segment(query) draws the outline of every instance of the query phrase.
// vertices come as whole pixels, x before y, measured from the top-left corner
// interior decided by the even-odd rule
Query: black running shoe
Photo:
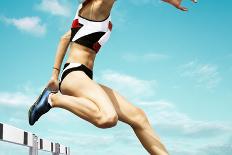
[[[45,88],[42,93],[38,98],[35,103],[31,106],[28,112],[28,115],[29,123],[31,126],[34,125],[34,124],[42,115],[46,113],[52,108],[50,104],[48,102],[48,97],[51,92],[52,91],[47,88]]]

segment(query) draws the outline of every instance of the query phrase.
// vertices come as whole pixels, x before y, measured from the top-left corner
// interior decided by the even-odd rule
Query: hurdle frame
[[[29,147],[29,155],[38,155],[39,150],[49,152],[53,153],[51,154],[54,155],[61,155],[59,154],[66,155],[70,155],[70,148],[65,146],[58,143],[51,142],[45,139],[43,139],[34,134],[31,133],[7,124],[1,123],[0,121],[0,141],[6,142],[27,147]]]

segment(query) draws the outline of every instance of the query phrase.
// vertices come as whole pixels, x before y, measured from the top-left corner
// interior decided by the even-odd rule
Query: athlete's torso
[[[114,2],[114,0],[87,0],[81,4],[80,5],[78,10],[73,21],[71,30],[72,30],[70,51],[69,56],[67,62],[77,62],[81,63],[85,65],[89,68],[92,69],[93,67],[94,61],[96,54],[108,39],[110,35],[112,29],[112,25],[110,16],[110,12]]]

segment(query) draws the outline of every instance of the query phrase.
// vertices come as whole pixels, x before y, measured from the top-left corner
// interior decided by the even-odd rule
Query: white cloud
[[[71,146],[72,153],[77,154],[85,155],[96,154],[102,154],[100,155],[106,154],[106,155],[110,153],[115,155],[119,153],[121,155],[121,151],[123,152],[123,155],[128,155],[132,150],[135,151],[139,151],[135,153],[135,155],[139,155],[144,154],[145,150],[142,147],[142,146],[133,133],[129,126],[125,125],[126,124],[119,123],[116,127],[105,130],[94,128],[96,127],[90,128],[89,127],[87,132],[86,128],[81,130],[80,127],[73,128],[72,132],[71,130],[70,132],[70,128],[67,130],[60,131],[52,129],[51,131],[49,128],[48,132],[51,133],[48,138],[58,141]],[[80,139],[82,140],[73,141],[73,139]],[[85,150],[87,145],[90,149]],[[120,153],[118,152],[118,148],[120,148],[121,149]],[[75,124],[74,126],[72,122],[72,126],[75,127]],[[117,145],[114,144],[117,142]],[[122,127],[123,125],[123,129],[121,129]]]
[[[201,64],[197,61],[192,61],[180,67],[182,73],[181,74],[182,77],[186,77],[191,79],[195,81],[197,87],[205,87],[209,89],[215,88],[219,83],[221,80],[221,79],[219,75],[218,68],[216,65],[208,64]]]
[[[60,0],[42,0],[41,3],[36,6],[37,9],[41,11],[49,13],[53,15],[62,16],[69,17],[70,15],[70,10],[71,10],[67,3],[65,4],[60,2]]]
[[[228,143],[212,144],[211,144],[207,146],[201,148],[201,150],[203,153],[203,155],[231,155],[232,153],[232,142],[230,141],[226,142]]]
[[[6,105],[13,106],[28,105],[32,103],[33,103],[34,99],[33,97],[28,95],[29,94],[25,94],[22,92],[0,92],[0,106],[1,104]]]
[[[228,143],[224,144],[229,136],[231,136],[232,128],[231,123],[225,122],[201,120],[197,120],[182,112],[180,112],[174,103],[164,100],[160,100],[156,101],[136,101],[145,111],[151,123],[158,132],[161,137],[164,141],[168,149],[172,155],[217,155],[222,154],[229,155],[231,152],[231,142],[229,146]]]
[[[151,62],[165,60],[169,58],[169,56],[164,54],[158,53],[138,53],[132,52],[134,53],[126,53],[122,55],[122,59],[130,62],[134,62],[139,61],[139,62],[143,61],[147,63],[149,61],[153,61]]]
[[[15,145],[11,143],[5,142],[0,141],[0,148],[1,152],[0,155],[17,155],[15,154],[19,155],[23,155],[28,154],[28,149],[24,149],[26,148],[20,145]]]
[[[75,144],[78,146],[86,146],[86,145],[94,147],[95,146],[99,146],[103,145],[104,146],[109,143],[113,143],[115,138],[114,137],[113,135],[106,135],[108,134],[101,135],[91,134],[82,133],[78,133],[78,132],[74,134],[70,132],[61,131],[53,130],[49,130],[49,132],[54,133],[58,136],[55,137],[61,140],[58,141],[70,141],[68,142],[73,143],[73,139],[70,139],[70,137],[73,137],[75,139],[85,139],[81,141],[75,141]],[[98,141],[98,143],[93,143],[91,142],[95,142]],[[51,138],[52,139],[53,135]]]
[[[132,98],[143,98],[150,97],[154,95],[155,95],[155,89],[157,85],[157,82],[154,80],[149,80],[151,81],[146,80],[142,80],[132,76],[120,73],[111,70],[107,70],[109,71],[105,71],[101,73],[100,80],[105,82],[103,83],[110,86],[114,89],[117,90],[121,93],[127,95],[127,97]]]
[[[45,24],[43,24],[41,23],[41,19],[38,17],[30,17],[18,18],[20,19],[13,18],[1,17],[1,20],[6,23],[14,26],[19,30],[23,32],[26,32],[36,36],[42,36],[46,34],[46,28]]]
[[[219,139],[207,139],[206,141],[202,141],[202,139],[195,140],[193,139],[189,139],[189,140],[179,138],[181,139],[176,139],[168,140],[169,150],[171,154],[172,155],[231,155],[232,151],[231,141]]]
[[[167,141],[167,145],[169,146],[168,149],[171,154],[172,155],[203,155],[201,154],[200,154],[199,147],[203,147],[198,145],[201,145],[195,141],[191,141],[184,139],[170,139],[168,140]]]
[[[178,111],[178,110],[173,103],[164,100],[160,100],[158,101],[136,101],[149,113],[150,121],[151,119],[153,125],[156,127],[160,128],[163,132],[168,133],[172,133],[176,136],[177,135],[185,137],[186,136],[192,138],[219,136],[221,136],[229,133],[232,131],[232,127],[231,124],[220,122],[203,121],[195,120],[191,118],[186,114]]]
[[[2,103],[2,105],[17,106],[21,106],[21,105],[28,106],[34,103],[37,98],[44,88],[44,85],[43,88],[33,88],[33,84],[30,82],[26,82],[28,83],[18,85],[17,88],[17,90],[13,92],[5,91],[0,91],[0,107]],[[24,107],[22,106],[24,108],[26,107]],[[20,113],[19,115],[21,115]]]

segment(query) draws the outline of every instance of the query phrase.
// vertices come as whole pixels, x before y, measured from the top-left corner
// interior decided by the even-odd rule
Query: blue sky
[[[109,41],[102,49],[96,59],[94,71],[94,79],[117,90],[134,104],[145,110],[151,123],[166,145],[171,155],[232,155],[232,119],[231,115],[232,101],[232,48],[231,44],[232,38],[232,16],[231,1],[221,1],[216,3],[201,1],[195,5],[186,0],[183,4],[189,8],[189,12],[182,12],[157,0],[129,0],[125,1],[117,1],[112,12],[113,32]],[[96,128],[90,124],[61,109],[54,109],[45,116],[34,126],[30,127],[27,122],[27,111],[51,76],[53,61],[57,44],[61,35],[68,30],[79,2],[68,0],[43,0],[29,1],[23,0],[13,5],[11,1],[3,0],[0,3],[0,60],[1,69],[0,92],[0,121],[25,129],[52,140],[61,142],[71,147],[72,154],[85,155],[105,155],[109,154],[116,155],[147,155],[146,151],[142,147],[129,127],[121,123],[115,128],[104,130]],[[16,154],[25,154],[25,150],[18,146],[16,150],[10,149],[12,145],[0,143],[1,155]]]

